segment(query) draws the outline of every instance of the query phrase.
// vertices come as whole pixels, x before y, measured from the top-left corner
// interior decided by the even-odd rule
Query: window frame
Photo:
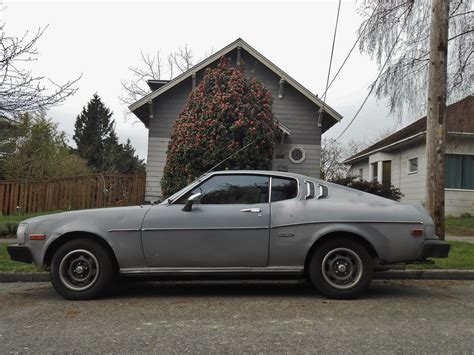
[[[415,156],[407,158],[407,175],[416,174],[419,172],[419,158],[418,156]],[[411,171],[410,168],[410,162],[415,159],[416,159],[417,164],[416,165],[416,170]]]
[[[370,163],[370,164],[372,168],[372,173],[370,177],[370,181],[377,181],[379,180],[378,171],[378,162],[379,161],[375,162]],[[369,165],[369,169],[370,171],[370,167]]]
[[[295,164],[301,164],[305,161],[306,157],[306,153],[304,148],[300,146],[294,146],[290,148],[288,157],[291,162]],[[302,153],[302,157],[299,159],[295,159],[292,157],[292,153],[296,150],[298,150]]]
[[[265,202],[249,203],[245,205],[253,205],[265,203],[269,203],[271,196],[271,176],[264,174],[258,174],[244,173],[240,174],[213,174],[208,177],[202,181],[192,186],[174,199],[171,204],[183,205],[183,203],[177,203],[182,197],[203,185],[211,179],[215,177],[222,176],[232,177],[233,176],[250,176],[254,177],[255,176],[264,177],[268,179],[268,185],[269,183],[268,192],[269,196],[267,201]],[[225,203],[221,204],[204,204],[207,205],[217,206],[228,205],[243,205],[245,204],[239,203]]]
[[[250,173],[246,173],[238,174],[240,173],[231,174],[221,173],[223,174],[216,173],[218,174],[210,174],[207,176],[203,176],[181,190],[181,193],[178,192],[173,195],[174,199],[169,204],[167,199],[160,203],[168,206],[177,204],[177,201],[183,196],[194,189],[198,187],[213,177],[218,176],[239,176],[243,175],[260,176],[269,177],[269,197],[266,203],[271,204],[271,194],[272,178],[285,178],[292,179],[296,180],[297,184],[297,193],[294,198],[280,201],[273,202],[273,203],[293,200],[294,199],[299,199],[301,191],[300,183],[300,179],[296,177],[283,175],[255,173],[255,174]]]
[[[473,157],[470,159],[474,159],[474,154],[465,154],[451,153],[447,153],[446,156],[445,164],[447,165],[448,157],[451,156],[458,156],[462,157],[461,160],[461,186],[460,188],[454,187],[446,187],[448,179],[446,175],[445,178],[445,190],[450,191],[474,191],[474,188],[469,188],[463,187],[464,183],[462,171],[463,170],[464,162],[465,157]],[[447,174],[447,166],[445,167],[446,169],[445,174]]]
[[[300,196],[300,186],[299,179],[295,178],[296,177],[280,176],[276,176],[270,175],[270,187],[269,202],[270,204],[275,203],[289,201],[296,199]],[[287,199],[276,201],[273,202],[271,199],[272,197],[272,188],[273,178],[284,179],[288,179],[296,181],[297,190],[296,195],[295,197]]]

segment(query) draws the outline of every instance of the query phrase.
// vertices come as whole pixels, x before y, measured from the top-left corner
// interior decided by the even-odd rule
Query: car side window
[[[271,202],[275,202],[294,198],[297,196],[298,190],[298,185],[296,180],[291,178],[280,178],[272,177],[271,196]]]
[[[181,204],[185,203],[188,197],[196,193],[201,193],[200,204],[248,204],[267,203],[269,198],[269,177],[254,175],[218,175],[212,177],[180,198],[176,203]]]

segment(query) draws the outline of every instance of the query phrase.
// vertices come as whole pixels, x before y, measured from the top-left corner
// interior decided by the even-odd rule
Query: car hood
[[[118,207],[71,211],[40,216],[25,220],[21,223],[26,223],[28,233],[45,233],[46,235],[61,234],[68,232],[77,231],[96,233],[100,233],[112,229],[139,229],[146,213],[151,206],[128,206],[126,207]]]

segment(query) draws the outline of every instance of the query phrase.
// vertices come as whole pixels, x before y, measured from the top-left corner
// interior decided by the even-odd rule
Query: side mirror
[[[187,200],[184,207],[183,206],[182,211],[189,212],[192,210],[192,206],[194,202],[199,201],[201,196],[201,191],[190,196]]]

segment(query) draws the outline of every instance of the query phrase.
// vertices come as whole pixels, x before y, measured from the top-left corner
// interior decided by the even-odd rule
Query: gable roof
[[[447,134],[461,134],[474,135],[474,96],[471,95],[447,107],[446,131]],[[373,153],[387,149],[395,145],[418,137],[425,134],[426,130],[426,115],[420,119],[414,122],[394,133],[352,156],[343,162],[347,164],[363,158]]]
[[[155,90],[129,106],[129,109],[138,116],[136,111],[138,110],[152,100],[164,93],[191,76],[195,73],[203,69],[220,58],[238,47],[240,47],[252,55],[277,75],[283,79],[311,101],[320,107],[324,107],[327,114],[337,122],[341,120],[342,116],[298,82],[283,71],[239,37],[238,39],[217,52],[213,54],[193,67],[178,76],[159,88]]]

